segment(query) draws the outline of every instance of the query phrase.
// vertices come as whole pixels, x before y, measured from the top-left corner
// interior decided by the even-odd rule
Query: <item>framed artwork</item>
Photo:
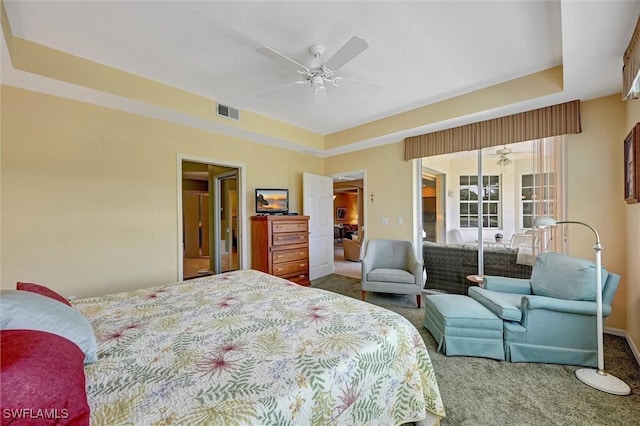
[[[346,220],[347,216],[347,208],[345,207],[337,207],[336,210],[336,215],[338,220]]]
[[[630,204],[640,202],[640,123],[637,123],[632,129],[624,141],[624,197],[626,202]]]

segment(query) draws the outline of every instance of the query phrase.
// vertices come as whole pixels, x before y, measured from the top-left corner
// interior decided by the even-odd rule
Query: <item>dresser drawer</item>
[[[272,223],[272,231],[274,234],[277,233],[304,232],[308,232],[307,222],[297,221],[296,222],[292,221],[293,222],[276,222]]]
[[[288,262],[298,260],[306,260],[308,256],[307,248],[306,247],[299,249],[288,250],[274,251],[272,254],[272,260],[274,264],[279,263]]]
[[[280,233],[272,235],[272,245],[275,246],[293,244],[308,243],[308,232],[293,232],[291,233]]]
[[[302,260],[284,263],[276,264],[273,265],[273,275],[283,277],[289,275],[293,275],[297,273],[304,274],[308,274],[308,263],[307,259]]]
[[[287,277],[282,277],[297,284],[308,286],[310,285],[309,277],[307,273],[302,273]]]

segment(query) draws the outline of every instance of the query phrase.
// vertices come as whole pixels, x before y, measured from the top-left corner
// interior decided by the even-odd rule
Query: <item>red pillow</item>
[[[62,337],[46,332],[30,330],[1,330],[0,341],[2,348],[0,355],[0,366],[2,379],[0,383],[0,416],[2,425],[89,425],[90,413],[85,387],[84,354],[76,344]]]
[[[72,306],[68,300],[64,297],[52,290],[45,286],[33,283],[28,283],[18,282],[16,286],[17,290],[27,291],[39,294],[59,301],[69,306]]]

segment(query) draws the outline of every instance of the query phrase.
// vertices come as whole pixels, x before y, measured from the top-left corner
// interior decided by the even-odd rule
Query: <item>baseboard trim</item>
[[[640,365],[640,352],[634,343],[627,331],[625,330],[609,327],[604,327],[604,332],[610,334],[622,337],[624,337],[629,345],[635,358],[637,363]]]

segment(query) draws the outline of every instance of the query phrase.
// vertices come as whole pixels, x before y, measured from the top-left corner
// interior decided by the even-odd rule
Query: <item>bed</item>
[[[253,270],[241,270],[230,273],[128,292],[73,301],[73,307],[89,319],[97,342],[97,361],[84,366],[91,425],[133,424],[138,425],[184,424],[231,425],[399,425],[405,423],[436,424],[445,415],[430,358],[421,336],[409,321],[394,312],[331,292],[297,285],[285,280]]]

